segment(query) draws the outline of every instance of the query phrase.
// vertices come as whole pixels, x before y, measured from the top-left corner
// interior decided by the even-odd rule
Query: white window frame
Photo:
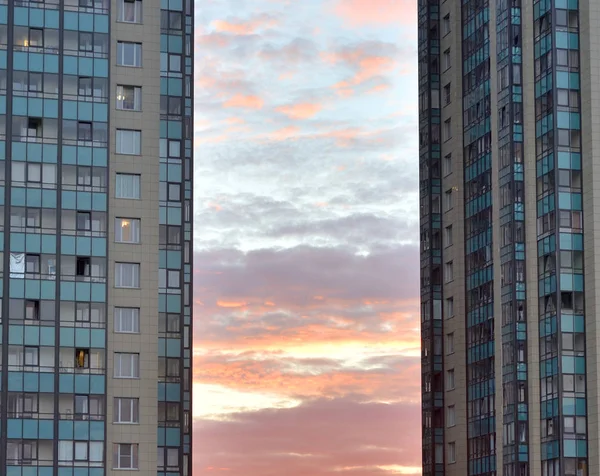
[[[140,269],[141,267],[139,263],[115,262],[115,288],[127,288],[138,289],[140,286]],[[127,282],[123,281],[128,274],[130,274],[132,279],[131,282]]]
[[[140,353],[131,353],[115,352],[113,364],[114,366],[114,378],[125,379],[136,379],[140,378],[140,364],[139,366],[140,357]]]
[[[136,111],[138,112],[142,110],[142,88],[138,86],[128,85],[117,85],[116,94],[116,109],[126,111]],[[133,95],[133,107],[126,107],[129,103],[129,101],[126,101],[126,93],[131,93],[130,89],[132,89]]]
[[[456,409],[455,405],[449,405],[447,408],[447,427],[452,427],[456,425]]]
[[[141,197],[141,175],[138,174],[116,173],[115,190],[115,198],[133,200],[139,200]]]
[[[143,51],[141,43],[134,42],[118,41],[117,44],[117,66],[131,67],[142,68],[142,61]],[[133,62],[132,64],[125,63],[126,53],[126,48],[132,48]]]
[[[446,383],[447,389],[445,390],[451,390],[455,389],[455,383],[456,385],[455,378],[455,370],[453,369],[448,369],[446,375]]]
[[[448,445],[448,463],[451,464],[456,463],[456,443],[454,442],[449,442]]]
[[[136,334],[140,333],[140,309],[132,307],[114,307],[114,333],[123,333]]]
[[[116,131],[115,150],[117,154],[128,155],[141,155],[142,139],[142,134],[140,130],[124,129],[117,129]]]
[[[455,347],[454,349],[455,344],[454,337],[454,332],[453,332],[446,334],[446,354],[450,355],[454,353],[455,351]]]
[[[454,276],[453,261],[449,261],[445,263],[444,268],[444,278],[445,284],[454,280]]]
[[[114,419],[113,423],[120,424],[139,424],[139,398],[123,397],[114,397]],[[124,410],[129,413],[129,419],[124,419]]]
[[[139,459],[138,444],[132,443],[113,443],[113,469],[138,469],[139,463]],[[129,458],[129,466],[121,465],[123,457]],[[122,452],[127,446],[129,450],[129,455],[123,455]]]
[[[140,242],[141,222],[139,218],[125,218],[119,217],[115,219],[115,242],[118,243],[135,244],[139,244]],[[130,239],[125,239],[123,230],[129,227],[129,231]]]
[[[118,22],[137,24],[142,24],[143,18],[143,6],[141,0],[119,0],[118,5]],[[127,19],[125,14],[126,12],[125,7],[124,9],[126,3],[133,4],[133,19]]]

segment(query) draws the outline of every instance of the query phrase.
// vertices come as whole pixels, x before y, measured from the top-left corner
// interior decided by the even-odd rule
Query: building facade
[[[486,476],[591,476],[600,474],[600,319],[598,282],[600,278],[600,96],[600,3],[594,0],[418,0],[418,14],[421,260],[422,413],[423,476],[481,475]]]
[[[0,223],[1,257],[0,474],[11,476],[106,476],[132,469],[143,475],[191,476],[192,249],[193,101],[193,0],[0,0]]]

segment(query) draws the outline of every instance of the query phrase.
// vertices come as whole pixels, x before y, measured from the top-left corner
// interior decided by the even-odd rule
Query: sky
[[[194,476],[376,476],[420,474],[420,400],[417,105],[416,0],[197,0],[195,51],[195,260],[194,283],[195,302],[193,411],[194,415]]]

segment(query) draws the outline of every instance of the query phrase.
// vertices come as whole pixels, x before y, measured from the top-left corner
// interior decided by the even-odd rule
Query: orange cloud
[[[226,301],[222,301],[221,300],[217,301],[217,307],[228,308],[237,308],[244,307],[248,304],[245,302]]]
[[[264,106],[264,102],[261,97],[251,95],[247,96],[241,95],[236,95],[224,103],[222,107],[229,108],[237,108],[256,109],[260,109]]]
[[[248,35],[254,33],[259,30],[265,29],[273,26],[278,23],[272,18],[263,15],[262,17],[246,21],[236,21],[216,20],[211,23],[215,31],[233,34],[236,35]]]
[[[383,83],[376,86],[375,86],[368,91],[366,92],[369,94],[374,94],[382,92],[384,92],[390,89],[392,87],[388,84]]]
[[[283,141],[293,139],[297,137],[300,130],[297,126],[288,126],[277,130],[271,133],[264,134],[259,137],[260,139],[264,139],[272,141]]]
[[[353,27],[371,25],[376,26],[389,25],[398,23],[405,24],[411,24],[416,21],[417,16],[416,7],[417,2],[412,0],[338,0],[338,1],[333,11],[348,24]]]
[[[311,118],[317,114],[323,107],[319,104],[313,103],[301,103],[293,105],[276,107],[276,111],[286,115],[292,119],[307,119]]]
[[[245,120],[241,118],[237,117],[230,117],[226,119],[226,121],[227,123],[233,125],[237,124],[241,124],[245,123]]]

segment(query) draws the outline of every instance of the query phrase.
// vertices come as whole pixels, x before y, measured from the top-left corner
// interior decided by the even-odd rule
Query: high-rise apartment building
[[[0,474],[8,476],[108,476],[132,469],[143,475],[191,476],[192,181],[193,55],[193,0],[0,0],[0,223],[1,257]]]
[[[420,194],[423,456],[423,476],[595,476],[600,474],[600,182],[600,1],[590,0],[419,0]]]

